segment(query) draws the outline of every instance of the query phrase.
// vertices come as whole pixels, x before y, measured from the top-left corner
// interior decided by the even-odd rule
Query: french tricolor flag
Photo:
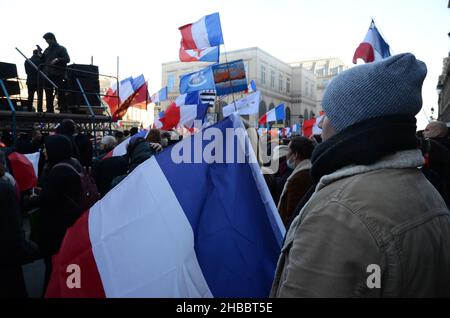
[[[261,173],[244,127],[238,115],[233,115],[203,131],[216,136],[218,130],[224,136],[229,135],[229,130],[235,132],[234,138],[228,139],[217,149],[217,139],[200,138],[200,150],[215,149],[215,154],[227,156],[234,150],[234,156],[242,156],[243,161],[206,163],[211,152],[197,163],[179,163],[173,161],[171,148],[149,159],[137,168],[79,219],[67,232],[57,255],[53,257],[53,270],[45,297],[181,297],[185,298],[214,297],[268,297],[270,291],[285,230]],[[193,162],[197,156],[194,146],[200,133],[173,146],[184,147],[191,150],[187,156]],[[243,135],[243,140],[235,135]]]
[[[281,104],[276,107],[277,108],[272,109],[262,116],[259,120],[259,125],[266,125],[267,123],[285,119],[285,104]]]
[[[176,100],[175,103],[173,103],[165,110],[164,117],[159,119],[163,124],[162,129],[165,130],[169,130],[180,126],[184,127],[191,128],[195,120],[203,120],[206,115],[208,108],[208,104],[202,104],[200,99],[199,92],[194,92],[180,95]]]
[[[159,103],[163,101],[167,100],[168,96],[168,87],[166,86],[151,96],[151,101],[154,103]]]
[[[31,154],[22,154],[17,152],[13,152],[8,155],[8,159],[12,174],[15,178],[18,189],[20,192],[25,191],[37,186],[38,165],[40,154],[39,152]]]
[[[307,120],[304,121],[303,126],[303,136],[310,137],[314,135],[321,135],[322,131],[322,130],[319,126],[322,121],[323,121],[324,117],[324,115],[320,115],[319,117],[315,117],[311,119]]]
[[[370,27],[363,42],[359,46],[354,53],[353,62],[355,64],[357,63],[357,59],[362,59],[367,63],[381,60],[390,56],[391,56],[390,50],[389,46],[383,38],[376,27],[374,22],[372,19]]]
[[[203,48],[215,47],[219,46],[224,43],[222,33],[220,20],[219,13],[215,13],[203,17],[197,22],[180,27],[179,29],[182,35],[182,39],[181,46],[186,50],[205,49]]]

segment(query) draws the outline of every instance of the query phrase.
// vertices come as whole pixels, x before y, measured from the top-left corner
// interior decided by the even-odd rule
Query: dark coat
[[[45,73],[50,77],[60,77],[64,76],[65,72],[64,67],[70,62],[70,58],[66,49],[66,48],[56,43],[55,44],[45,49],[42,55],[42,62],[47,65],[43,67]],[[54,66],[56,67],[48,66],[55,58],[58,58],[58,62]]]
[[[313,182],[310,173],[310,162],[309,160],[304,164],[309,164],[309,167],[305,165],[301,166],[305,169],[298,170],[297,167],[287,180],[285,187],[282,192],[278,206],[279,212],[284,225],[287,226],[298,204],[302,198],[311,186]]]
[[[77,146],[79,153],[80,162],[83,167],[90,167],[92,166],[93,154],[93,148],[91,140],[86,135],[82,134],[77,134],[74,138],[75,145]]]
[[[112,187],[111,185],[113,180],[117,177],[126,174],[128,168],[128,164],[126,159],[121,156],[113,157],[101,160],[96,160],[93,164],[93,176],[96,183],[99,191],[102,197],[106,195],[106,193],[110,191]]]
[[[21,265],[30,262],[39,257],[38,248],[34,243],[26,240],[24,231],[22,227],[22,222],[16,190],[10,182],[0,177],[0,256],[0,298],[10,297],[14,298],[27,296],[26,288]]]
[[[26,60],[24,65],[27,76],[27,86],[35,86],[37,85],[38,77],[38,73],[36,69],[30,64],[28,60]],[[39,66],[42,62],[42,60],[39,56],[33,55],[29,60],[34,64],[39,67]],[[41,87],[43,87],[43,83],[41,83]]]

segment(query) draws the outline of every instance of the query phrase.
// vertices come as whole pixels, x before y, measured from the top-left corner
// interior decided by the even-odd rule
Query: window
[[[307,81],[305,81],[305,96],[309,96],[309,82]]]
[[[273,70],[271,70],[271,88],[275,88],[275,71]]]
[[[289,93],[290,93],[290,78],[287,78],[286,81],[286,92]]]
[[[279,89],[282,93],[283,89],[283,77],[281,73],[279,76]]]
[[[312,97],[313,99],[314,95],[314,89],[313,91],[314,88],[312,83],[310,86],[310,97]]]
[[[266,83],[266,67],[263,65],[261,65],[261,83],[264,84]]]
[[[175,90],[175,74],[172,74],[172,73],[168,75],[167,85],[168,87],[168,92],[174,92]]]

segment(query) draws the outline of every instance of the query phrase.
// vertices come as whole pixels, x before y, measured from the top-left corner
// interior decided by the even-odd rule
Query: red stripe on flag
[[[180,31],[182,35],[182,47],[185,49],[197,49],[196,43],[195,42],[193,38],[192,31],[192,24],[188,24],[179,28]]]
[[[53,256],[53,268],[50,280],[45,296],[47,298],[105,298],[105,294],[93,253],[89,233],[89,210],[80,217],[72,227],[67,230],[66,234],[61,246],[60,251],[57,255]],[[75,265],[79,266],[80,282],[81,280],[80,288],[70,288],[68,282],[74,282],[74,271],[68,271],[69,265]]]
[[[263,125],[267,123],[267,113],[263,115],[259,120],[259,125]]]
[[[18,188],[20,192],[25,191],[32,188],[37,186],[37,177],[34,169],[32,164],[27,157],[22,154],[16,152],[12,152],[8,157],[11,169],[12,174],[17,182]]]

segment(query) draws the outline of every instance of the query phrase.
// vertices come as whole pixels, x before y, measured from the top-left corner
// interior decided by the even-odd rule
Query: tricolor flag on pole
[[[168,96],[168,90],[167,86],[166,86],[156,93],[151,96],[151,101],[154,103],[159,103],[163,101],[167,100]]]
[[[372,19],[370,27],[363,42],[359,46],[355,51],[353,59],[353,63],[356,64],[359,58],[363,60],[367,63],[381,60],[390,56],[391,56],[390,50],[389,46],[383,38],[376,27],[374,22]]]
[[[179,29],[181,33],[182,37],[181,47],[187,50],[202,49],[211,47],[215,47],[219,46],[224,43],[222,33],[219,13],[215,13],[203,17],[197,22],[180,27]]]
[[[164,113],[164,118],[159,119],[163,124],[162,130],[169,130],[177,127],[178,126],[184,126],[190,129],[195,120],[203,120],[205,117],[208,110],[208,105],[201,103],[198,92],[192,92],[194,93],[184,94],[178,97],[175,102],[170,105],[167,108]]]
[[[264,125],[270,122],[272,122],[285,119],[285,105],[282,103],[275,108],[270,110],[259,119],[259,125]]]
[[[53,259],[53,270],[45,297],[224,297],[268,297],[271,288],[285,230],[261,173],[244,127],[238,115],[233,115],[219,123],[183,140],[174,146],[144,162],[80,218],[67,232],[59,252]],[[80,271],[80,288],[70,288],[66,283],[73,270],[67,270],[74,263]],[[185,162],[175,162],[172,153],[182,148]],[[223,138],[223,144],[201,135],[218,136],[219,131],[224,136],[234,136],[230,138]],[[220,163],[220,155],[228,158],[225,163]],[[204,152],[197,161],[198,151]]]

